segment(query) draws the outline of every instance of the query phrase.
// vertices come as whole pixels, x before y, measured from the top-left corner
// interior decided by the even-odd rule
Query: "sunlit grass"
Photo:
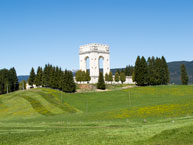
[[[121,90],[117,90],[118,86],[114,91],[104,92],[92,92],[84,93],[66,94],[56,90],[45,88],[34,89],[27,91],[20,91],[0,96],[0,144],[10,145],[25,144],[35,144],[33,145],[44,144],[95,145],[102,145],[111,144],[115,145],[142,144],[163,144],[170,145],[191,144],[193,141],[193,135],[191,130],[193,126],[193,86],[157,86],[153,87],[138,87]]]

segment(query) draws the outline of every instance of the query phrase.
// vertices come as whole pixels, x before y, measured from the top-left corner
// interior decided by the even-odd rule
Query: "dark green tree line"
[[[167,63],[164,57],[163,56],[160,58],[157,57],[156,59],[153,57],[149,57],[147,61],[145,59],[142,55],[141,59],[139,55],[136,60],[135,66],[133,74],[133,79],[137,84],[137,85],[141,86],[150,85],[166,85],[168,84],[170,79],[169,78],[169,72]]]
[[[75,77],[76,81],[82,83],[80,82],[85,82],[89,83],[91,79],[90,74],[88,70],[86,72],[81,70],[80,70],[76,72]]]
[[[72,72],[67,70],[63,71],[62,70],[62,69],[57,66],[56,67],[49,64],[46,64],[44,68],[38,67],[36,75],[34,69],[32,68],[28,82],[31,87],[34,83],[37,87],[47,87],[55,89],[58,89],[65,92],[69,93],[74,92],[76,91],[76,87],[73,76]]]
[[[4,94],[8,92],[13,92],[18,90],[19,88],[19,84],[16,71],[14,67],[13,68],[9,69],[11,70],[5,69],[0,70],[0,94]]]

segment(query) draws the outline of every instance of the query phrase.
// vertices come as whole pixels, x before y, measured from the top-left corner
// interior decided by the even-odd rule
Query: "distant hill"
[[[192,84],[193,84],[193,61],[175,61],[173,62],[169,62],[168,65],[170,73],[170,83],[173,84],[181,84],[180,75],[180,68],[181,64],[185,64],[188,74],[189,78],[189,83]],[[21,82],[23,80],[27,81],[29,77],[28,75],[24,75],[22,76],[18,76],[19,82]],[[119,69],[120,71],[125,68],[114,68],[112,69],[111,70],[111,71],[114,75],[116,71],[117,70]],[[75,71],[73,71],[73,75],[75,76]]]
[[[180,73],[180,68],[181,64],[183,64],[187,67],[186,68],[189,78],[189,83],[192,84],[193,84],[193,61],[177,61],[173,62],[169,62],[168,65],[170,73],[170,83],[179,84],[181,84]]]
[[[18,76],[18,81],[21,82],[23,80],[27,81],[29,77],[29,75],[20,75],[22,76]]]

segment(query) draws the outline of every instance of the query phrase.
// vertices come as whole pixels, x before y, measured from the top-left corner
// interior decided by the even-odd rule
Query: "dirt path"
[[[137,86],[124,86],[126,87],[122,87],[113,89],[108,89],[102,90],[98,89],[90,90],[80,90],[82,89],[77,90],[76,94],[77,93],[81,93],[94,92],[106,92],[111,91],[122,90],[130,88],[133,88]]]

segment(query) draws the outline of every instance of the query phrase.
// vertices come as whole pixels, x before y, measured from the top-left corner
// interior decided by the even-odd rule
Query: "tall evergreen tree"
[[[9,83],[10,85],[9,76],[9,70],[5,69],[1,69],[3,70],[0,70],[0,94],[5,94],[7,91],[10,92],[10,88]]]
[[[63,80],[64,78],[63,82],[64,82],[62,90],[67,93],[72,93],[76,91],[76,85],[74,81],[72,72],[70,71],[65,70]]]
[[[162,68],[160,67],[162,67],[161,63],[162,65],[161,59],[157,57],[155,60],[155,84],[157,85],[161,85],[162,83]]]
[[[43,75],[43,86],[45,87],[49,87],[50,71],[50,65],[48,64],[46,64],[44,68]]]
[[[76,81],[81,83],[83,81],[82,76],[82,71],[80,70],[78,70],[75,75],[75,77]]]
[[[100,89],[105,90],[106,88],[104,80],[103,73],[101,71],[99,74],[98,84],[97,82],[97,88]]]
[[[19,90],[19,84],[16,71],[14,67],[10,69],[9,72],[9,77],[10,81],[9,79],[10,82],[9,83],[11,92],[18,90]]]
[[[107,72],[105,75],[105,81],[108,82],[109,80],[109,76]]]
[[[85,74],[85,80],[88,84],[89,83],[91,79],[89,71],[87,70]]]
[[[85,71],[81,71],[81,77],[82,81],[84,81],[85,83],[86,79],[86,72]]]
[[[137,84],[138,86],[142,86],[147,85],[148,79],[148,74],[147,63],[144,57],[142,55],[142,58],[141,58],[138,56],[136,60],[134,74],[134,79],[136,80],[134,80]]]
[[[155,58],[154,57],[150,58],[150,56],[147,61],[148,67],[148,76],[147,74],[148,85],[156,85],[156,77],[155,62]]]
[[[185,65],[183,63],[181,66],[181,81],[183,85],[188,85],[188,79],[189,81],[188,76]]]
[[[113,75],[111,71],[109,74],[109,83],[110,81],[112,85],[113,79]]]
[[[126,77],[124,72],[121,72],[120,75],[120,80],[122,84],[126,81]]]
[[[117,71],[115,74],[115,82],[119,82],[120,80],[119,72]]]
[[[35,83],[35,72],[33,67],[32,67],[28,81],[29,85],[33,86]]]
[[[35,78],[35,85],[38,87],[43,85],[43,71],[41,67],[38,67],[37,72],[37,74]]]
[[[165,58],[163,57],[165,56],[162,56],[161,61],[161,68],[162,82],[163,85],[167,85],[168,84],[170,80],[170,77],[169,74],[170,76],[168,66]]]

